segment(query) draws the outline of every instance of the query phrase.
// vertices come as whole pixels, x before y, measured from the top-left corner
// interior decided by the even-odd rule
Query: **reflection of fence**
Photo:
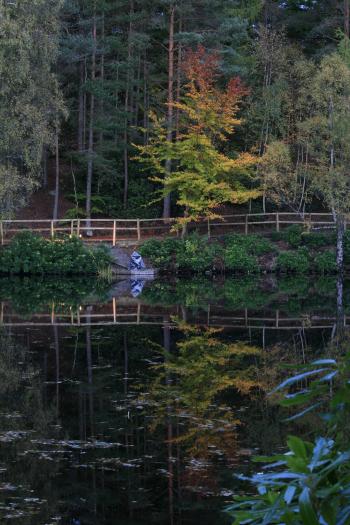
[[[215,308],[215,312],[208,304],[207,310],[194,314],[189,310],[176,306],[169,308],[163,307],[151,307],[136,300],[131,303],[118,300],[114,298],[109,304],[84,307],[63,309],[63,306],[52,306],[50,311],[32,314],[24,317],[13,311],[9,303],[2,302],[0,306],[0,326],[59,326],[72,327],[123,325],[154,325],[161,326],[165,324],[176,326],[175,322],[171,321],[172,316],[182,319],[191,324],[228,329],[263,329],[280,330],[305,329],[331,329],[337,320],[334,316],[322,315],[312,315],[297,317],[288,317],[278,309],[273,314],[261,316],[251,313],[247,310],[238,311],[229,316],[226,310]],[[350,316],[346,316],[343,321],[345,326],[349,325]]]
[[[49,238],[58,237],[62,235],[75,235],[83,237],[86,241],[111,243],[115,245],[119,240],[125,240],[137,242],[152,237],[160,237],[166,235],[176,235],[172,228],[176,222],[176,218],[168,219],[93,219],[89,221],[85,219],[33,220],[6,220],[0,221],[0,241],[2,245],[6,244],[13,236],[22,231],[30,231]],[[287,226],[295,224],[303,224],[307,229],[320,228],[333,228],[335,224],[331,213],[312,213],[302,216],[296,213],[280,212],[278,213],[261,213],[255,214],[227,215],[219,219],[212,220],[208,219],[197,223],[191,223],[188,227],[188,231],[194,231],[211,236],[216,236],[231,232],[242,233],[246,234],[255,232],[266,233],[273,231],[278,231]]]

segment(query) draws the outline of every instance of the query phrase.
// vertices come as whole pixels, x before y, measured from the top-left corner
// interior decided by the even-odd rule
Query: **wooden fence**
[[[176,222],[176,218],[166,219],[159,218],[155,219],[92,219],[26,220],[0,220],[0,239],[1,245],[8,243],[17,233],[24,231],[30,231],[48,238],[55,238],[66,235],[83,237],[86,242],[99,242],[112,243],[114,247],[119,241],[132,241],[139,242],[149,238],[180,234],[172,228]],[[302,223],[307,229],[335,228],[335,222],[331,213],[309,213],[302,216],[296,213],[282,212],[265,213],[230,215],[224,216],[220,219],[211,220],[209,219],[188,225],[188,231],[207,235],[213,237],[229,233],[268,233],[272,231],[279,231],[288,226]]]
[[[23,317],[12,309],[11,304],[6,302],[0,302],[0,327],[19,327],[31,326],[44,327],[53,326],[72,327],[134,325],[140,326],[147,325],[177,327],[174,318],[181,319],[189,323],[222,329],[283,330],[307,329],[332,329],[337,321],[335,315],[318,314],[296,317],[289,316],[279,310],[259,315],[247,309],[230,313],[225,310],[216,308],[214,312],[211,305],[207,305],[207,311],[203,310],[195,313],[177,306],[171,307],[153,307],[136,300],[131,303],[114,298],[108,304],[84,306],[74,309],[66,308],[62,305],[51,305],[44,311]],[[342,322],[345,327],[350,326],[350,316],[344,316]]]

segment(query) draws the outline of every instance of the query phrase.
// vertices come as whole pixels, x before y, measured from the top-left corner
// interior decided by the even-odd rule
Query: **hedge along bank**
[[[192,235],[184,239],[168,238],[161,240],[153,239],[145,242],[140,248],[140,253],[162,272],[183,274],[194,273],[227,273],[248,274],[274,272],[279,273],[304,274],[331,274],[337,271],[336,264],[335,233],[316,233],[304,231],[302,227],[297,225],[280,232],[272,234],[268,237],[260,235],[243,235],[237,234],[227,235],[215,241],[202,236]],[[350,262],[350,233],[346,233],[345,243],[345,263]]]
[[[0,249],[0,273],[5,275],[99,275],[104,272],[110,267],[111,259],[106,248],[102,246],[97,248],[87,248],[79,238],[75,237],[68,237],[64,239],[59,239],[47,240],[28,232],[24,232],[17,235],[10,244]]]

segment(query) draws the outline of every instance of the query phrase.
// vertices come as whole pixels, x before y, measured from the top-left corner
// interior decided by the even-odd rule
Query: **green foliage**
[[[215,261],[222,255],[222,247],[217,243],[208,241],[207,237],[201,237],[196,235],[192,235],[182,240],[177,244],[176,259],[177,265],[182,270],[191,270],[195,272],[202,272],[212,270],[215,265]]]
[[[77,308],[84,303],[88,301],[93,301],[97,299],[102,303],[105,299],[109,288],[109,284],[101,279],[89,279],[78,277],[66,279],[62,278],[58,279],[45,277],[41,278],[27,277],[21,278],[18,277],[14,278],[4,278],[0,279],[0,297],[1,301],[9,301],[16,312],[21,315],[31,315],[37,312],[42,312],[48,309],[51,310],[52,304],[54,304],[56,313],[64,312],[69,314],[71,308]]]
[[[225,267],[232,271],[244,273],[253,273],[258,271],[259,269],[258,261],[256,256],[252,255],[248,252],[247,248],[238,244],[232,244],[225,249],[224,257]]]
[[[327,250],[315,256],[314,263],[316,271],[323,274],[330,273],[335,273],[337,270],[336,255],[334,250]]]
[[[292,248],[298,248],[302,244],[303,234],[304,230],[302,226],[298,225],[293,225],[280,232],[275,232],[271,235],[273,240],[282,240],[288,243]]]
[[[328,246],[335,244],[335,237],[334,233],[309,232],[303,232],[302,237],[302,242],[307,246],[315,249]]]
[[[145,242],[140,248],[141,255],[149,259],[154,266],[160,269],[167,270],[171,268],[181,271],[203,272],[213,270],[217,259],[221,257],[222,253],[222,248],[218,243],[210,242],[206,237],[202,237],[194,234],[189,236],[184,239],[169,238],[164,240],[150,240]]]
[[[269,253],[274,252],[275,248],[271,242],[266,238],[262,236],[258,235],[248,235],[232,234],[225,236],[224,240],[226,247],[237,246],[241,246],[246,249],[248,253],[252,255],[259,256]]]
[[[278,255],[277,262],[277,268],[280,272],[293,273],[307,273],[310,269],[311,266],[308,252],[306,248],[302,247],[295,251],[289,251],[283,252]]]
[[[167,238],[163,240],[151,239],[143,243],[139,250],[140,254],[144,257],[148,259],[155,267],[162,270],[166,270],[175,265],[175,260],[177,248],[179,240],[175,238]]]
[[[47,240],[28,232],[24,232],[17,235],[11,243],[0,251],[0,273],[14,275],[23,274],[98,274],[100,269],[106,268],[110,262],[110,258],[105,248],[90,249],[86,248],[81,240],[75,237],[69,238],[65,240]]]
[[[327,425],[327,437],[316,437],[313,443],[291,435],[287,442],[289,452],[269,457],[256,457],[255,461],[268,464],[260,473],[248,478],[241,476],[242,480],[251,482],[259,493],[252,496],[235,496],[235,503],[227,509],[233,516],[235,525],[249,524],[254,525],[286,524],[291,525],[346,525],[350,518],[350,452],[347,435],[344,431],[349,414],[350,400],[349,368],[350,354],[338,362],[331,358],[319,359],[304,367],[295,375],[286,379],[274,391],[284,390],[286,394],[281,404],[286,407],[297,407],[298,412],[288,419],[296,420],[313,411],[327,410],[323,418]],[[305,388],[297,388],[301,383]]]

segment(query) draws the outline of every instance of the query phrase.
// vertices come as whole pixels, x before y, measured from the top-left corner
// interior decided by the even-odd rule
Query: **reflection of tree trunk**
[[[86,353],[87,361],[88,383],[89,406],[90,428],[90,434],[93,439],[94,437],[94,411],[93,388],[93,384],[92,361],[92,356],[91,333],[91,327],[90,325],[86,327]],[[90,323],[90,319],[87,315],[87,323]]]
[[[59,402],[60,394],[59,390],[60,370],[60,356],[59,341],[58,326],[54,324],[53,328],[54,336],[54,343],[56,362],[56,417],[58,422],[59,414]]]
[[[172,419],[173,411],[170,403],[167,408],[168,417],[167,436],[168,462],[168,486],[169,508],[170,525],[173,525],[174,521],[174,477],[173,454],[173,430]],[[171,335],[169,323],[169,318],[165,316],[163,319],[163,344],[166,354],[169,354],[171,350]],[[171,377],[167,373],[166,378],[166,384],[170,386],[172,381]]]

